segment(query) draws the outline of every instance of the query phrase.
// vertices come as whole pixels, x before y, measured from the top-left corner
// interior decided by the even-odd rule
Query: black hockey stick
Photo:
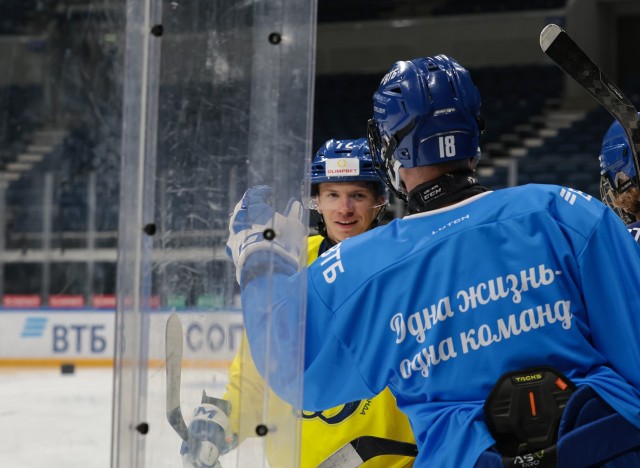
[[[183,349],[183,332],[181,323],[179,317],[174,313],[169,318],[167,322],[165,340],[166,368],[166,410],[167,420],[173,428],[184,441],[188,441],[188,430],[182,412],[180,398],[181,372]]]
[[[640,151],[640,125],[636,108],[618,87],[611,80],[586,54],[563,29],[554,24],[549,24],[542,31],[540,35],[540,45],[544,53],[552,59],[559,67],[579,84],[620,123],[630,143],[636,174],[635,180],[628,181],[615,188],[619,194],[632,186],[637,186],[640,173],[640,165],[638,161],[638,155]]]
[[[317,467],[320,468],[354,468],[359,466],[368,460],[378,456],[387,455],[394,455],[414,457],[418,454],[418,449],[415,444],[378,437],[372,436],[362,436],[351,441],[335,452]]]

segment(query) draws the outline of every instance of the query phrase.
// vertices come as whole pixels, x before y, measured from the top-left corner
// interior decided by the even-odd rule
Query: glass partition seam
[[[158,73],[159,65],[150,61],[158,56],[152,49],[159,41],[151,32],[152,17],[161,10],[155,7],[156,0],[127,0],[127,15],[123,100],[122,151],[118,253],[118,269],[115,354],[114,359],[114,391],[111,466],[126,468],[144,465],[144,439],[136,436],[134,431],[144,414],[144,405],[139,396],[145,388],[140,368],[144,357],[142,350],[144,324],[141,317],[143,289],[143,271],[150,255],[149,240],[144,238],[142,227],[154,196],[148,192],[150,172],[153,168],[153,147],[149,147],[150,138],[155,137],[155,127],[148,125],[156,117],[148,112],[153,109],[153,89],[149,86],[150,76]]]

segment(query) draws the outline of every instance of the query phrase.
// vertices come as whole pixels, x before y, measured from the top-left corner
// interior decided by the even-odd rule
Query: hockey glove
[[[180,450],[184,468],[221,468],[218,457],[236,447],[236,439],[232,432],[231,425],[227,414],[218,406],[208,403],[203,403],[194,409],[193,416],[188,428],[189,437],[187,441],[183,441]]]
[[[300,258],[301,250],[304,244],[303,237],[307,235],[307,229],[302,222],[303,210],[302,204],[298,200],[291,199],[283,214],[275,212],[269,203],[272,190],[267,186],[256,186],[247,190],[242,199],[236,206],[230,220],[229,229],[229,236],[226,246],[228,255],[236,265],[236,276],[238,283],[242,284],[241,279],[247,258],[252,254],[259,252],[266,254],[273,253],[276,257],[265,257],[265,262],[273,261],[276,265],[280,263],[285,264],[297,270],[300,264]]]

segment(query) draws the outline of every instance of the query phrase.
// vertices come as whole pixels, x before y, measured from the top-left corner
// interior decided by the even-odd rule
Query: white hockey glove
[[[192,417],[188,427],[189,439],[182,442],[180,452],[182,456],[183,466],[187,468],[222,468],[218,460],[219,456],[231,450],[237,445],[236,438],[233,434],[229,419],[230,407],[226,401],[205,397],[211,400],[216,400],[227,405],[224,409],[209,402],[203,403],[194,409]]]
[[[285,263],[297,270],[300,265],[300,256],[302,249],[305,244],[303,239],[308,233],[307,227],[302,223],[303,205],[298,201],[291,198],[283,214],[275,212],[269,203],[272,190],[267,186],[255,186],[246,191],[241,201],[236,205],[229,224],[229,237],[227,243],[227,254],[232,260],[236,267],[236,277],[240,285],[244,267],[248,257],[257,252],[274,253],[273,261],[277,263]],[[267,257],[264,261],[272,261]],[[268,237],[274,235],[273,239]]]

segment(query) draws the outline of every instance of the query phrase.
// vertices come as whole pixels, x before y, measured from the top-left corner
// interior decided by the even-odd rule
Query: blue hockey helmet
[[[445,55],[396,62],[384,77],[373,97],[374,113],[368,124],[368,136],[375,167],[385,182],[396,196],[406,200],[406,190],[399,177],[398,169],[418,167],[471,158],[479,159],[479,136],[484,127],[480,111],[481,101],[479,93],[470,76],[469,72],[453,59]]]
[[[617,194],[623,193],[632,187],[637,187],[636,171],[634,157],[630,147],[629,142],[624,130],[618,121],[614,121],[609,128],[603,139],[601,152],[599,158],[601,172],[601,176],[605,178]]]
[[[385,194],[385,186],[374,168],[370,153],[368,141],[364,138],[352,140],[341,140],[331,139],[325,142],[315,155],[312,161],[310,182],[313,196],[317,193],[319,183],[328,182],[357,182],[361,181],[372,182],[372,186],[377,197]]]

